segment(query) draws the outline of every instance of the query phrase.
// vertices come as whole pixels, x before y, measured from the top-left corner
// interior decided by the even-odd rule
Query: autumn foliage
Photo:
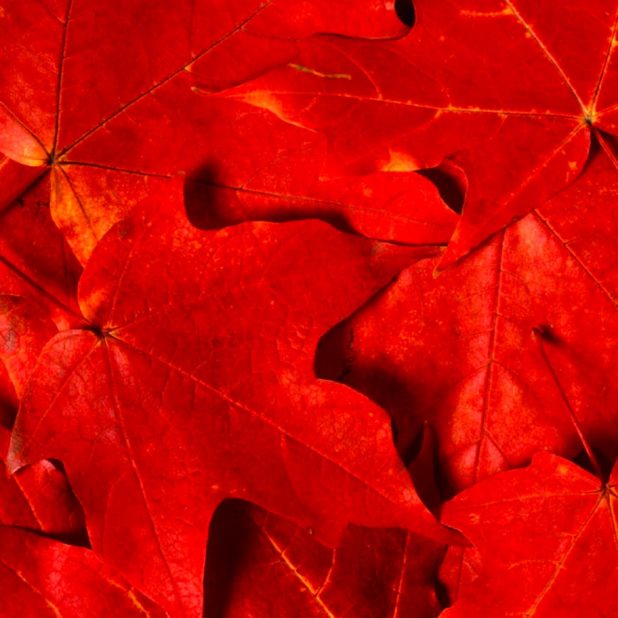
[[[0,0],[0,461],[0,617],[339,618],[618,617],[618,244],[618,0],[354,0],[124,0]]]

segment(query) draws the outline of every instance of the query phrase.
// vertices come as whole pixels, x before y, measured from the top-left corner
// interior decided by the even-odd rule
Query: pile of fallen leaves
[[[397,0],[0,0],[0,455],[7,472],[0,475],[0,616],[5,617],[411,618],[516,616],[575,617],[618,616],[618,318],[618,174],[618,0]]]

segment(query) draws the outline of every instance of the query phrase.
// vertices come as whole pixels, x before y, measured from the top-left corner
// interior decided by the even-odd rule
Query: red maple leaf
[[[79,283],[79,304],[89,327],[61,332],[45,346],[21,404],[12,442],[11,468],[42,458],[60,458],[86,512],[92,546],[132,582],[175,614],[199,613],[207,523],[219,502],[226,497],[247,498],[301,523],[311,523],[321,537],[333,537],[347,521],[368,525],[402,525],[442,538],[452,538],[439,529],[417,496],[392,447],[390,428],[382,410],[346,387],[314,379],[311,356],[320,335],[391,278],[402,263],[428,251],[395,250],[337,232],[323,223],[247,224],[215,233],[196,230],[176,211],[163,205],[159,215],[140,214],[118,226],[99,244]]]
[[[77,541],[84,541],[84,518],[82,510],[71,489],[64,473],[51,462],[43,460],[34,462],[11,476],[4,470],[0,477],[0,524],[31,529]],[[11,435],[10,431],[16,411],[16,403],[11,395],[21,398],[43,347],[56,331],[53,323],[40,306],[29,300],[10,296],[0,296],[0,358],[3,370],[3,390],[9,394],[2,420],[4,426],[0,426],[0,459],[4,468]]]
[[[617,473],[615,468],[607,483],[563,458],[541,452],[527,468],[502,473],[485,480],[468,489],[446,505],[443,520],[464,532],[477,548],[480,555],[481,571],[474,583],[460,590],[459,600],[443,614],[449,618],[481,615],[498,618],[510,613],[535,617],[613,615],[618,611],[618,601],[614,593],[618,579],[618,522],[616,502]]]
[[[0,475],[0,526],[13,526],[35,530],[67,539],[82,540],[84,527],[83,514],[62,471],[58,469],[49,461],[41,461],[26,467],[9,477],[4,469]],[[4,466],[11,432],[0,426],[0,460]]]
[[[607,0],[577,1],[568,4],[511,0],[470,0],[462,4],[445,0],[419,0],[415,2],[417,22],[409,34],[397,42],[368,42],[320,36],[304,43],[295,62],[226,93],[230,96],[273,111],[282,119],[324,132],[330,138],[333,168],[363,172],[388,168],[394,162],[406,161],[409,169],[433,167],[448,157],[458,162],[467,173],[470,185],[461,222],[450,244],[442,264],[462,257],[488,237],[541,204],[576,177],[588,158],[591,135],[595,136],[614,160],[612,137],[617,134],[618,78],[615,50],[618,4]]]
[[[0,211],[0,289],[2,295],[13,295],[26,299],[39,306],[44,313],[53,319],[60,329],[82,321],[76,301],[76,290],[81,268],[50,216],[49,209],[49,178],[39,180],[27,191]],[[13,169],[18,164],[7,166]]]
[[[155,618],[163,618],[167,615],[152,602],[125,582],[113,569],[106,565],[92,552],[86,549],[63,544],[15,527],[0,526],[0,591],[2,595],[3,615],[9,618],[24,616],[40,617],[45,616],[87,616],[95,618],[104,618],[108,616],[120,616],[128,618],[142,618],[146,615]]]
[[[15,161],[37,168],[34,175],[51,175],[51,208],[53,217],[82,263],[89,257],[98,239],[132,207],[165,190],[167,177],[190,170],[218,151],[203,128],[218,122],[229,132],[226,121],[215,114],[191,88],[196,78],[214,88],[234,84],[294,55],[296,40],[316,32],[331,31],[336,13],[339,34],[366,36],[392,36],[405,31],[388,2],[364,0],[350,7],[336,7],[323,0],[304,0],[300,5],[286,0],[182,0],[174,3],[134,0],[120,8],[113,0],[81,2],[62,0],[51,5],[35,0],[26,0],[3,7],[0,34],[2,39],[0,89],[0,151]],[[11,170],[11,181],[2,197],[14,198],[34,180],[32,172]]]
[[[13,474],[0,474],[0,594],[6,615],[201,616],[204,584],[208,616],[436,616],[450,600],[447,616],[561,616],[618,613],[613,593],[618,576],[616,497],[618,492],[616,402],[618,270],[612,205],[618,196],[618,0],[573,0],[564,4],[527,0],[416,0],[416,24],[410,29],[395,18],[403,2],[369,0],[340,4],[319,0],[127,0],[22,0],[0,5],[0,458]],[[419,435],[429,424],[436,434],[437,489],[431,454]],[[443,497],[449,498],[442,520],[469,538],[471,547],[435,519]],[[580,468],[582,443],[595,475]]]
[[[223,504],[213,519],[206,566],[205,591],[205,608],[208,615],[230,618],[249,616],[279,616],[283,618],[296,615],[334,618],[344,616],[371,618],[379,616],[404,617],[412,607],[416,618],[434,618],[441,612],[441,605],[436,588],[436,575],[444,554],[445,547],[430,539],[420,537],[408,531],[393,529],[372,529],[355,526],[346,528],[339,544],[333,549],[321,545],[309,531],[248,504],[229,502]],[[409,469],[420,494],[428,505],[437,506],[437,491],[434,478],[434,445],[428,430],[424,435],[421,449]]]
[[[29,615],[106,616],[111,614],[126,616],[163,616],[163,612],[125,582],[110,567],[105,565],[90,550],[65,544],[71,542],[87,544],[83,511],[76,499],[63,472],[50,461],[43,460],[24,467],[10,476],[4,472],[0,476],[0,592],[2,596],[2,614],[7,617]],[[31,301],[12,297],[0,297],[0,355],[14,379],[15,390],[21,396],[43,345],[55,331],[54,325],[41,306]],[[5,427],[0,427],[0,453],[3,467],[11,433]],[[63,541],[42,537],[41,533]]]
[[[436,618],[441,608],[435,590],[436,575],[445,549],[433,541],[397,529],[374,529],[351,526],[345,529],[339,544],[333,549],[321,545],[305,530],[254,507],[244,504],[226,503],[216,514],[211,531],[205,583],[205,602],[208,615],[230,618],[243,618],[247,616],[264,616],[285,618],[296,615],[319,618],[397,616],[405,616],[409,608],[414,608],[414,616],[420,618]]]
[[[327,151],[325,138],[319,134],[282,122],[271,115],[242,104],[225,102],[208,96],[203,104],[218,110],[219,116],[231,119],[239,135],[250,135],[251,139],[225,140],[219,132],[219,123],[212,124],[208,131],[214,143],[225,144],[225,155],[222,160],[214,156],[189,175],[185,191],[186,206],[192,221],[202,227],[216,227],[247,220],[283,221],[296,219],[319,218],[328,221],[341,228],[352,230],[372,238],[417,244],[446,244],[459,218],[446,205],[435,186],[420,174],[405,173],[395,166],[390,170],[359,176],[329,177],[325,164]],[[260,144],[259,162],[256,158],[256,144]]]
[[[433,276],[439,259],[419,262],[403,272],[396,284],[344,325],[335,339],[348,342],[345,382],[364,392],[390,411],[397,425],[400,452],[405,453],[415,439],[419,426],[428,419],[437,432],[444,489],[448,495],[502,469],[524,464],[539,449],[549,449],[564,454],[575,454],[579,443],[532,334],[534,328],[544,327],[557,344],[551,348],[552,359],[563,377],[562,383],[592,444],[612,461],[618,455],[614,405],[618,398],[613,379],[617,350],[615,250],[610,240],[618,230],[604,216],[608,203],[618,192],[618,178],[608,157],[599,151],[580,180],[449,271]]]

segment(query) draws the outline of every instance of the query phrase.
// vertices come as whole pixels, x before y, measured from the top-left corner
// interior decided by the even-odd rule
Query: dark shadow
[[[415,9],[412,0],[395,0],[395,10],[398,17],[403,24],[410,28],[414,26],[416,19]]]
[[[10,402],[3,399],[0,394],[0,425],[6,429],[10,430],[13,426],[17,413],[16,407]]]
[[[45,539],[51,539],[67,545],[88,549],[92,549],[87,535],[85,530],[79,534],[49,533],[33,528],[21,525],[13,525],[12,527]]]
[[[322,204],[314,200],[292,196],[278,197],[265,191],[245,189],[226,185],[221,172],[221,164],[211,161],[187,175],[184,187],[184,197],[187,216],[192,225],[200,229],[216,229],[248,221],[286,222],[307,219],[320,219],[343,231],[353,231],[344,214],[335,211],[327,204]]]
[[[92,549],[86,530],[84,529],[78,533],[49,533],[39,530],[22,526],[15,526],[15,527],[31,533],[42,538],[51,539],[58,541],[64,544],[87,549]]]
[[[62,461],[58,459],[55,458],[51,458],[47,460],[60,472],[66,477],[66,470],[64,465]]]
[[[187,176],[184,187],[184,196],[186,213],[189,220],[194,226],[200,229],[217,229],[236,222],[229,220],[226,216],[224,188],[217,182],[220,175],[220,166],[213,162],[208,162]]]
[[[106,332],[101,325],[97,324],[86,324],[79,329],[85,331],[90,332],[95,335],[99,339],[103,339],[106,334]]]
[[[314,371],[319,378],[342,383],[358,391],[386,410],[390,416],[394,444],[405,465],[412,461],[418,453],[422,440],[422,431],[424,419],[414,415],[415,403],[415,385],[403,381],[378,358],[374,362],[359,364],[354,362],[352,347],[354,332],[347,326],[353,315],[327,332],[319,341],[314,362]],[[354,372],[350,371],[354,365]]]
[[[453,604],[453,600],[451,599],[447,588],[443,582],[436,578],[435,581],[435,592],[439,603],[441,607],[445,610]]]
[[[12,429],[17,414],[18,400],[10,379],[5,367],[4,363],[0,362],[0,425],[9,430]]]
[[[592,132],[591,137],[591,142],[590,149],[587,162],[584,170],[587,168],[593,158],[597,156],[603,149],[595,132]],[[610,142],[613,146],[617,145],[614,137],[600,130],[599,132],[605,140]]]
[[[240,500],[226,500],[218,507],[211,522],[210,527],[204,578],[204,618],[222,618],[228,615],[227,607],[233,591],[235,578],[250,546],[251,537],[255,534],[255,527],[245,512],[248,507],[247,503]]]
[[[314,371],[319,378],[325,379],[337,382],[344,382],[349,370],[352,359],[350,356],[353,339],[353,335],[346,330],[347,320],[345,320],[323,335],[318,344],[314,361]]]
[[[561,342],[560,338],[557,336],[555,332],[549,324],[540,324],[533,327],[533,333],[538,336],[544,341],[553,345],[559,345]]]
[[[598,476],[598,474],[591,462],[590,459],[583,448],[573,459],[574,463],[594,476]],[[614,462],[609,460],[600,452],[595,451],[594,454],[602,469],[605,474],[602,480],[606,481],[612,466]]]
[[[436,187],[441,197],[449,208],[458,214],[462,214],[466,190],[466,180],[463,172],[447,161],[437,167],[420,170],[418,173],[432,182]]]

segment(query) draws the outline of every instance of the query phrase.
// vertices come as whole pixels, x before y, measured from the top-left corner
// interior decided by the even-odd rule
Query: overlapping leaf
[[[316,0],[207,0],[155,1],[0,0],[0,360],[0,448],[14,474],[0,475],[0,611],[10,616],[201,616],[207,536],[206,616],[435,616],[451,601],[445,615],[613,615],[616,583],[616,472],[602,481],[618,454],[615,372],[618,352],[616,227],[618,100],[618,3],[614,0],[556,3],[527,0],[416,0],[416,25],[410,30],[395,18],[403,3],[367,0],[346,5]],[[465,533],[473,547],[435,521],[439,498],[424,491],[434,472],[421,454],[412,482],[406,468],[419,449],[419,430],[430,422],[436,434],[441,497],[451,497],[443,521]],[[578,458],[582,437],[596,477],[563,457]],[[184,177],[185,219],[178,176]]]
[[[226,103],[210,98],[203,101],[226,119],[236,110],[235,125],[240,136],[251,135],[251,140],[235,139],[226,141],[218,132],[216,118],[208,131],[214,142],[225,145],[225,166],[214,156],[191,173],[186,183],[185,198],[192,221],[200,226],[215,227],[247,220],[282,221],[307,218],[320,218],[345,229],[350,229],[372,238],[407,242],[411,244],[447,244],[457,222],[457,216],[447,206],[431,181],[419,174],[410,174],[395,165],[389,170],[361,176],[330,177],[325,167],[326,143],[323,136],[285,123],[267,113],[261,113],[245,105]],[[256,144],[260,144],[259,161],[256,161]]]
[[[130,618],[141,618],[147,616],[162,618],[166,615],[153,603],[131,587],[108,566],[104,564],[89,550],[60,543],[14,527],[0,526],[0,587],[3,615],[9,618],[26,616],[34,618],[47,618],[87,616],[102,618],[112,615]]]
[[[23,194],[0,211],[0,289],[2,295],[14,295],[31,301],[40,307],[55,321],[59,328],[64,328],[80,320],[76,299],[76,290],[81,268],[51,218],[49,210],[49,179],[40,179]]]
[[[316,541],[311,530],[301,528],[247,504],[225,503],[214,517],[206,569],[205,608],[207,615],[230,618],[248,616],[310,616],[323,617],[362,616],[367,618],[407,616],[411,611],[417,618],[433,618],[441,612],[441,602],[436,585],[437,570],[444,554],[444,546],[430,539],[422,538],[408,531],[392,529],[371,529],[353,526],[346,529],[338,546],[331,550]],[[429,505],[437,506],[437,490],[435,486],[433,461],[434,449],[430,434],[425,432],[422,447],[409,469],[420,494]]]
[[[62,460],[86,513],[93,546],[137,585],[177,615],[199,613],[206,533],[211,514],[224,497],[248,498],[300,522],[311,522],[321,535],[333,535],[347,520],[362,524],[415,526],[420,532],[444,537],[417,496],[392,447],[389,426],[381,410],[344,386],[314,380],[311,358],[319,336],[391,277],[413,253],[383,247],[336,232],[322,223],[248,224],[216,233],[201,232],[190,226],[183,215],[163,205],[158,216],[141,215],[116,227],[97,249],[80,282],[79,303],[89,327],[60,333],[45,347],[22,403],[12,442],[11,467],[48,456]]]
[[[407,163],[408,169],[432,167],[449,157],[459,162],[468,175],[470,185],[463,218],[444,258],[448,263],[464,255],[488,237],[542,203],[575,178],[587,160],[591,134],[602,141],[608,151],[613,149],[609,136],[616,135],[617,75],[615,36],[618,22],[617,2],[572,0],[567,5],[523,0],[469,0],[461,4],[444,0],[419,0],[415,3],[417,22],[411,33],[400,41],[377,44],[324,37],[307,42],[294,63],[231,91],[228,95],[274,111],[280,118],[325,132],[330,137],[334,165],[362,172],[389,167],[394,161]]]
[[[65,538],[81,539],[84,526],[83,515],[63,473],[48,461],[41,461],[33,464],[10,477],[4,471],[0,477],[0,526],[14,526],[39,531]],[[11,432],[0,426],[0,447],[2,454],[2,465],[4,465]]]
[[[444,553],[443,547],[433,541],[407,534],[403,531],[352,527],[346,530],[335,551],[318,543],[305,531],[247,505],[226,505],[217,516],[208,556],[214,563],[206,571],[206,608],[208,615],[229,618],[240,618],[246,616],[268,616],[286,618],[290,616],[326,617],[357,616],[366,618],[407,615],[411,611],[420,618],[434,618],[440,613],[440,603],[436,597],[435,584],[437,570]]]
[[[591,443],[611,460],[617,455],[616,408],[618,397],[612,378],[617,360],[618,321],[615,290],[616,266],[615,251],[608,241],[613,234],[613,224],[602,215],[615,200],[617,185],[612,163],[603,153],[598,153],[581,181],[499,236],[452,271],[432,276],[439,260],[421,262],[404,271],[396,285],[347,323],[337,337],[349,343],[345,381],[374,398],[392,412],[399,431],[400,451],[408,450],[421,423],[428,419],[436,429],[447,493],[461,489],[494,472],[525,463],[536,451],[547,449],[574,454],[578,440],[532,334],[534,328],[543,327],[554,341],[551,352],[569,398]]]
[[[154,192],[165,192],[165,178],[203,163],[217,149],[203,129],[214,122],[226,126],[226,120],[216,117],[191,90],[196,79],[212,88],[233,84],[294,55],[296,40],[316,32],[333,31],[333,11],[337,11],[340,34],[375,37],[396,35],[406,31],[387,2],[362,2],[352,7],[335,7],[322,0],[306,0],[300,5],[284,0],[208,0],[175,2],[132,0],[121,5],[111,1],[62,0],[52,4],[29,0],[3,3],[0,36],[4,42],[0,57],[4,68],[0,76],[0,151],[15,161],[38,168],[38,175],[50,175],[52,216],[83,263],[90,255],[98,239],[135,204],[148,202]],[[13,198],[19,193],[18,176],[27,187],[33,175],[22,171],[14,175],[6,194]],[[260,143],[255,143],[255,161],[259,161]]]
[[[618,523],[616,511],[616,469],[607,484],[569,461],[550,454],[537,455],[529,467],[497,475],[470,488],[446,505],[444,520],[462,530],[479,549],[482,566],[480,576],[473,585],[460,591],[460,600],[443,614],[450,618],[477,615],[501,617],[507,614],[538,617],[611,615],[618,611],[615,589],[618,578]]]

